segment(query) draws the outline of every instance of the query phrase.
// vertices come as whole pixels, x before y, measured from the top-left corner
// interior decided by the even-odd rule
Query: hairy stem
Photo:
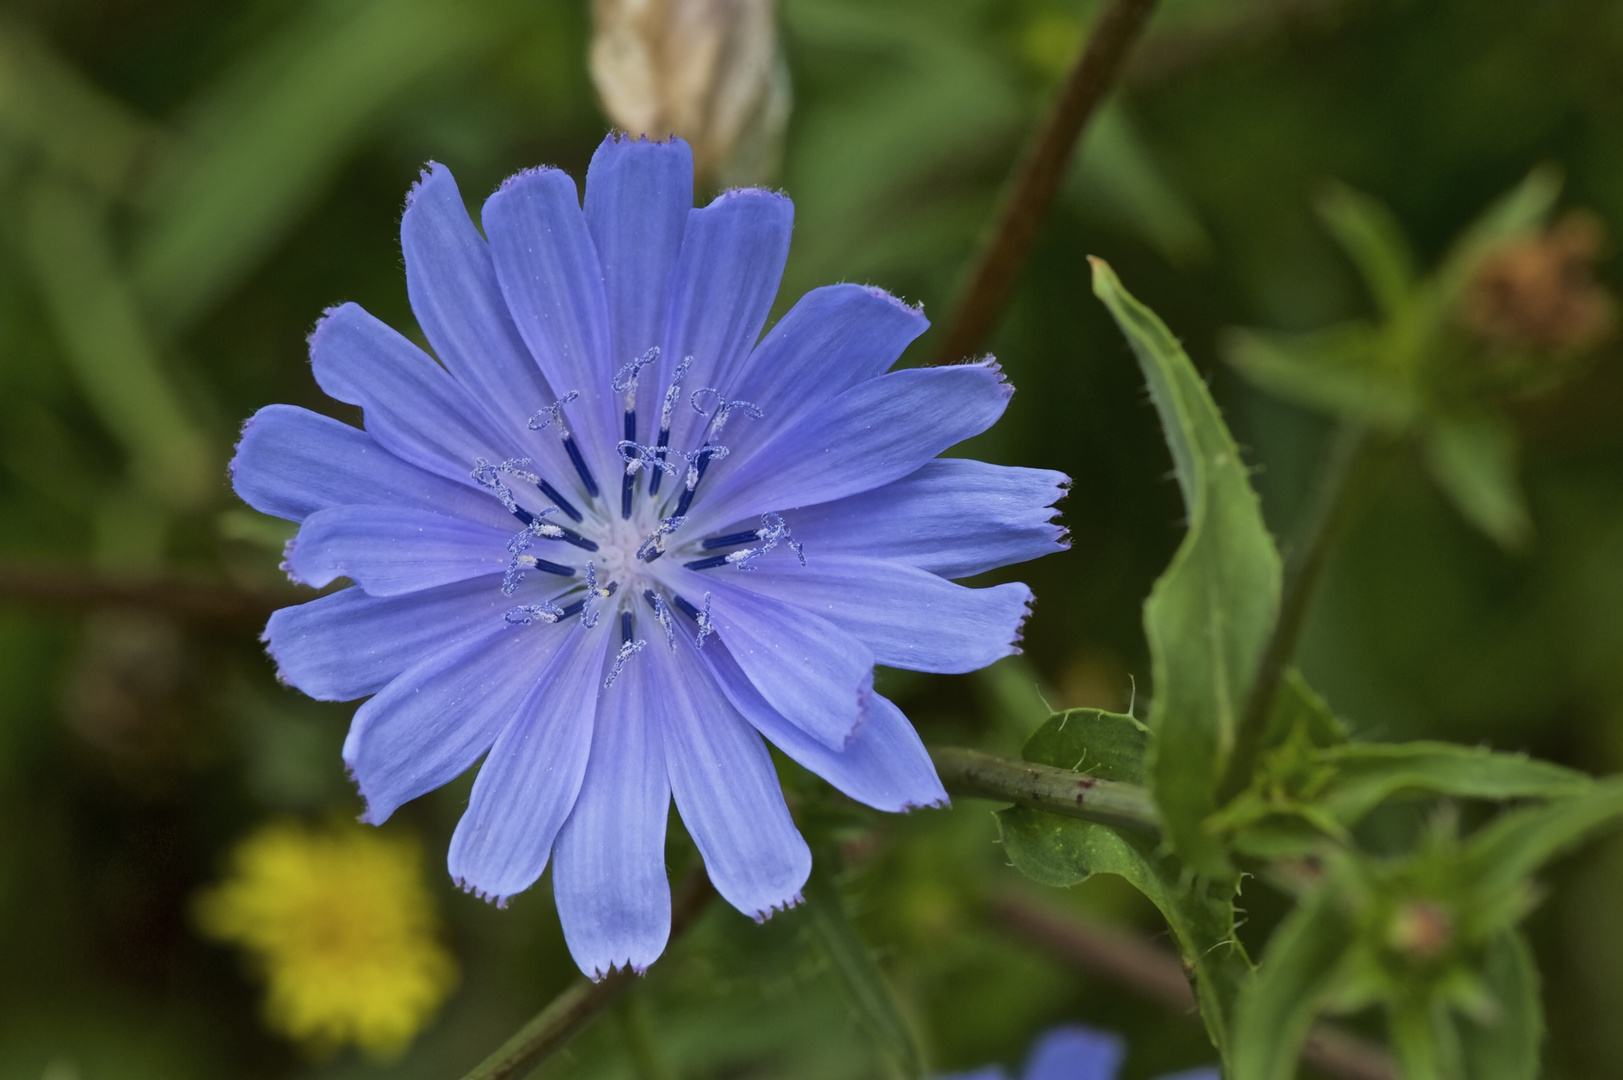
[[[1255,673],[1236,730],[1235,745],[1217,797],[1221,805],[1250,785],[1282,676],[1294,656],[1311,599],[1333,545],[1352,516],[1358,483],[1371,443],[1370,431],[1361,424],[1348,422],[1335,433],[1319,483],[1296,542],[1287,554],[1279,614]]]
[[[596,983],[583,977],[574,982],[487,1059],[464,1076],[464,1080],[504,1080],[527,1075],[546,1058],[564,1046],[621,996],[638,976],[631,969],[617,969]],[[700,867],[673,894],[671,936],[673,940],[686,929],[714,895],[708,879]]]
[[[1055,198],[1074,147],[1093,113],[1116,81],[1155,6],[1155,0],[1110,0],[1091,28],[1085,46],[1049,114],[1018,162],[991,228],[983,242],[972,273],[955,306],[935,359],[938,365],[963,361],[982,346],[1014,286],[1034,245],[1040,225]]]
[[[959,748],[937,748],[930,752],[943,783],[951,794],[1000,800],[1056,814],[1142,832],[1157,833],[1160,825],[1150,791],[1137,785],[1101,779],[1061,768],[1005,758],[974,750]]]

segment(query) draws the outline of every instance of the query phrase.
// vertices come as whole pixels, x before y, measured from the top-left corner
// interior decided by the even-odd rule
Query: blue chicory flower
[[[1115,1080],[1125,1055],[1125,1045],[1118,1035],[1078,1025],[1064,1025],[1045,1032],[1033,1046],[1021,1080]],[[936,1077],[935,1080],[1009,1080],[1009,1075],[1001,1066],[991,1066],[970,1072]],[[1201,1068],[1164,1077],[1160,1080],[1219,1080],[1218,1069]]]
[[[284,681],[323,701],[372,697],[357,710],[342,753],[374,823],[485,759],[449,848],[449,871],[461,886],[499,904],[535,883],[551,858],[555,898],[570,951],[587,974],[646,967],[664,950],[671,912],[663,842],[672,797],[720,895],[758,920],[797,902],[810,866],[762,737],[854,799],[889,812],[944,803],[947,798],[916,732],[895,705],[872,691],[875,663],[929,672],[970,672],[1014,651],[1032,594],[1019,583],[972,589],[949,582],[1066,547],[1052,508],[1066,481],[1060,473],[936,457],[999,419],[1011,392],[992,362],[886,372],[927,323],[921,312],[874,288],[840,284],[811,291],[761,337],[787,256],[793,204],[777,192],[735,189],[696,209],[688,145],[609,137],[590,162],[584,208],[569,175],[545,167],[512,176],[484,203],[480,235],[447,168],[431,164],[409,196],[401,227],[409,299],[435,359],[353,303],[329,309],[309,339],[315,379],[330,396],[363,409],[364,431],[295,406],[269,405],[247,423],[231,469],[237,493],[258,510],[301,523],[284,565],[294,580],[319,588],[346,576],[353,586],[273,615],[265,636]]]

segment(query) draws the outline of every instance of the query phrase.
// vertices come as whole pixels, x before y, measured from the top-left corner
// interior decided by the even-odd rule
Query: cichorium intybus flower
[[[758,920],[797,902],[811,857],[786,807],[766,741],[852,798],[889,812],[946,802],[920,738],[897,707],[872,690],[875,664],[932,672],[970,672],[1014,651],[1032,594],[1019,583],[972,589],[950,581],[1065,547],[1053,510],[1063,475],[936,456],[996,422],[1012,393],[993,363],[887,371],[927,324],[921,312],[872,287],[838,284],[809,292],[762,337],[788,251],[793,205],[774,191],[735,189],[696,209],[688,145],[609,137],[592,157],[583,208],[573,179],[554,168],[516,174],[486,201],[476,229],[448,169],[431,164],[409,196],[401,228],[409,301],[436,359],[353,303],[328,310],[309,339],[315,379],[329,396],[362,409],[364,431],[295,406],[269,405],[247,423],[232,468],[235,490],[256,509],[301,523],[285,562],[294,580],[317,587],[347,577],[354,585],[273,615],[265,636],[283,680],[319,700],[362,699],[342,751],[373,823],[483,761],[449,849],[449,872],[463,888],[499,903],[534,884],[550,861],[560,920],[573,956],[588,975],[648,966],[664,950],[671,912],[663,844],[672,797],[721,897]]]

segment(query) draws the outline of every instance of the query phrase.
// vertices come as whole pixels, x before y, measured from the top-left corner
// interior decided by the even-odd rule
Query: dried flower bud
[[[692,144],[698,180],[725,186],[765,181],[775,169],[790,98],[787,70],[777,48],[773,0],[593,0],[594,36],[589,57],[592,77],[611,121],[631,134],[662,138],[675,134]]]
[[[1581,352],[1599,343],[1612,329],[1616,310],[1612,298],[1593,280],[1592,267],[1604,244],[1604,227],[1593,214],[1572,213],[1552,227],[1505,245],[1485,258],[1468,285],[1460,316],[1467,330],[1493,347],[1553,353]]]
[[[1423,963],[1435,959],[1447,949],[1453,940],[1454,921],[1448,909],[1438,902],[1426,900],[1412,900],[1401,905],[1393,915],[1387,929],[1388,942],[1393,949],[1414,961]]]

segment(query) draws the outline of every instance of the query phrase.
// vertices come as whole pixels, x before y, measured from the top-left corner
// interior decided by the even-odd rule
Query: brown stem
[[[1043,124],[1021,157],[967,284],[956,303],[935,360],[939,365],[960,362],[981,348],[1029,257],[1041,224],[1057,192],[1074,147],[1093,113],[1117,78],[1155,6],[1155,0],[1111,0],[1093,26],[1077,62]]]
[[[540,1062],[566,1044],[620,997],[638,976],[631,969],[618,969],[596,982],[583,978],[576,980],[495,1052],[465,1076],[463,1080],[504,1080],[529,1074]],[[673,894],[671,936],[672,941],[687,928],[715,894],[702,868],[696,869]]]
[[[1004,931],[1091,974],[1105,977],[1190,1019],[1197,1019],[1195,998],[1181,961],[1170,951],[1144,940],[1012,894],[994,896],[988,904],[993,919]],[[1383,1048],[1334,1024],[1316,1024],[1301,1054],[1306,1062],[1336,1080],[1397,1080],[1396,1068]]]
[[[78,610],[103,607],[142,607],[201,621],[253,624],[263,623],[275,609],[313,598],[290,591],[264,592],[241,590],[186,579],[164,578],[140,581],[113,580],[89,569],[20,565],[0,565],[0,604],[15,603]]]

